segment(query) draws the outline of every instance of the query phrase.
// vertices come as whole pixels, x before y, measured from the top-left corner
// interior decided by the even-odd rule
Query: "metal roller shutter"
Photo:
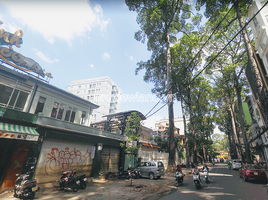
[[[101,156],[102,160],[100,173],[105,174],[109,172],[116,172],[118,171],[119,163],[119,155],[120,149],[118,148],[106,146],[104,146],[102,150],[102,154]]]

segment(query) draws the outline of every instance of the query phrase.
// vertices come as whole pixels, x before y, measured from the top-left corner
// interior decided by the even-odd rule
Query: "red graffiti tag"
[[[70,170],[74,168],[77,168],[75,169],[82,167],[87,164],[87,160],[90,158],[91,152],[87,149],[86,153],[83,156],[80,150],[76,150],[74,147],[74,150],[70,151],[68,146],[67,148],[66,146],[65,150],[58,151],[60,150],[57,148],[52,148],[50,153],[47,154],[47,157],[48,161],[46,162],[45,169],[46,174],[49,175],[49,172],[52,171],[59,171]]]

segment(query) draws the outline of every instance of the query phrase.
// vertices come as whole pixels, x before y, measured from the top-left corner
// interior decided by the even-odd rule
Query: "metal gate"
[[[109,172],[116,172],[118,171],[119,163],[119,155],[120,149],[115,147],[104,146],[102,150],[101,158],[102,160],[100,173],[105,174]]]

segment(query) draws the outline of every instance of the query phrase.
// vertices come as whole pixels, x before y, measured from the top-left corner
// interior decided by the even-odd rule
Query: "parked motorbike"
[[[132,178],[137,179],[141,177],[141,174],[139,169],[135,169],[131,171],[131,174]]]
[[[60,190],[64,190],[66,188],[68,189],[69,188],[73,190],[75,192],[77,192],[80,184],[80,180],[78,180],[77,176],[75,176],[76,171],[75,170],[71,171],[67,170],[69,171],[65,171],[61,173],[61,177],[59,182]]]
[[[88,181],[85,174],[84,174],[80,176],[77,176],[77,178],[80,182],[79,186],[81,189],[85,189],[87,185]]]
[[[84,189],[85,189],[88,182],[87,177],[86,179],[86,174],[82,174],[84,175],[77,176],[77,180],[81,181],[80,182],[78,185],[79,185],[79,188]],[[76,169],[73,169],[70,174],[69,177],[73,177],[76,176]]]
[[[118,179],[123,179],[124,178],[129,179],[131,176],[131,170],[130,169],[126,170],[123,170],[123,167],[120,167],[118,172],[117,175]]]
[[[184,176],[180,170],[180,172],[176,171],[175,176],[175,185],[177,188],[180,184],[181,186],[183,182],[183,176]]]
[[[201,182],[199,172],[193,172],[193,179],[195,186],[197,190],[201,188]]]
[[[206,183],[209,183],[209,180],[208,171],[209,170],[205,169],[204,168],[203,173]]]
[[[34,199],[36,192],[41,188],[37,187],[37,181],[34,179],[30,179],[30,175],[34,173],[33,172],[34,167],[31,167],[31,170],[29,171],[25,174],[20,174],[22,175],[16,174],[16,176],[18,176],[15,182],[14,197],[19,198],[26,199],[24,198]]]

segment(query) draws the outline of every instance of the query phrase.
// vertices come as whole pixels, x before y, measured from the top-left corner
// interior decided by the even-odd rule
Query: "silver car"
[[[140,163],[139,163],[136,168],[140,170],[140,172],[141,176],[145,177],[149,177],[151,180],[155,178],[156,176],[159,179],[163,174],[164,176],[164,166],[162,162],[160,161],[145,161]]]
[[[234,159],[231,164],[231,168],[234,169],[240,169],[242,166],[242,161],[239,159]]]

